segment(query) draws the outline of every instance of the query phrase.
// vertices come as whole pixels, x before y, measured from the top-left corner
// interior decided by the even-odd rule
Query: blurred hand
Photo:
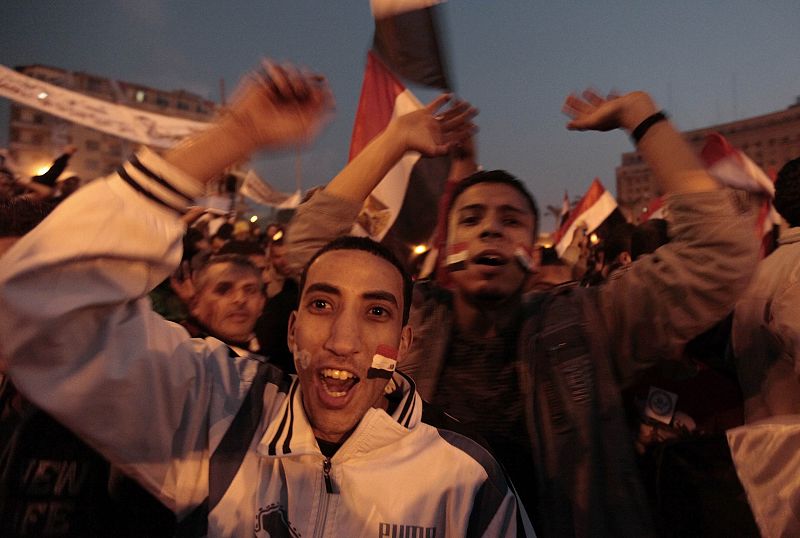
[[[334,106],[334,100],[324,76],[300,70],[289,64],[278,65],[270,61],[264,60],[260,71],[251,74],[243,80],[230,105],[224,112],[220,122],[229,127],[233,136],[245,138],[256,148],[277,148],[309,143],[318,134],[331,117]]]
[[[640,91],[630,93],[620,96],[613,94],[603,97],[593,89],[586,89],[580,97],[574,94],[567,96],[561,110],[573,119],[566,125],[569,130],[586,130],[607,131],[619,128],[624,128],[630,131],[636,127],[641,121],[657,111],[655,105],[648,94]]]

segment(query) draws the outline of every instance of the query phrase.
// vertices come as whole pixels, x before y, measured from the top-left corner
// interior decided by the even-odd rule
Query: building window
[[[156,98],[156,103],[158,106],[165,107],[169,105],[169,101],[164,97],[160,95],[159,94]]]
[[[100,147],[100,145],[98,141],[94,140],[86,140],[85,144],[85,148],[90,151],[98,151]]]
[[[185,102],[181,101],[178,101],[177,104],[177,108],[180,110],[189,111],[190,109],[189,104]]]
[[[44,118],[43,114],[37,113],[36,112],[33,116],[33,123],[38,124],[40,125],[44,123]]]
[[[12,128],[10,132],[10,140],[13,142],[19,142],[20,140],[20,133],[18,129],[14,128]]]
[[[40,133],[36,133],[31,136],[31,143],[35,145],[42,145],[44,138],[42,134]]]
[[[141,103],[145,101],[146,97],[146,93],[142,90],[138,90],[137,92],[136,90],[135,98],[137,102]]]

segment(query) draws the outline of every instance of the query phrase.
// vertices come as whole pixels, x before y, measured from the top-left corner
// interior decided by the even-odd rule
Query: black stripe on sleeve
[[[493,458],[491,454],[478,443],[458,433],[447,430],[439,429],[438,433],[443,440],[463,452],[483,467],[487,475],[487,479],[481,486],[474,499],[468,526],[467,537],[479,537],[483,536],[488,526],[501,506],[510,489],[510,484],[500,464]]]
[[[399,416],[398,421],[403,426],[407,427],[413,414],[415,399],[415,383],[410,377],[402,372],[398,371],[396,372],[403,377],[410,385],[411,389],[410,390],[403,408]]]
[[[286,411],[285,411],[275,435],[268,446],[268,453],[271,457],[277,455],[277,444],[282,434],[288,420],[289,413],[291,413],[293,397],[298,384],[295,384],[292,388],[288,397],[288,402]]]
[[[144,188],[129,175],[122,166],[117,171],[118,175],[130,186],[143,195],[153,201],[183,216],[185,210],[175,207]]]
[[[136,155],[134,155],[128,161],[138,170],[172,192],[179,196],[189,204],[193,201],[193,198],[182,192],[170,183],[147,168],[141,163]]]
[[[292,437],[293,433],[294,415],[294,401],[293,401],[297,393],[297,389],[290,396],[289,411],[290,409],[289,418],[289,424],[285,438],[283,448],[283,454],[290,454],[291,452],[290,444]],[[296,386],[299,386],[299,379],[298,382]]]

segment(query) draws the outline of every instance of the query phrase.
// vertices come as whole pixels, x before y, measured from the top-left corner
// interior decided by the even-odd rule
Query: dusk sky
[[[795,0],[767,1],[589,1],[451,0],[440,9],[456,92],[480,108],[479,160],[485,168],[504,168],[526,181],[543,206],[560,204],[565,187],[571,196],[583,193],[596,175],[610,191],[615,191],[614,168],[631,145],[624,133],[573,133],[564,128],[567,118],[559,112],[565,95],[590,85],[603,91],[647,89],[684,130],[780,110],[794,103],[800,93],[800,4]],[[326,74],[338,101],[336,118],[317,142],[302,153],[303,188],[325,183],[345,164],[367,51],[373,27],[367,0],[328,2],[304,0],[283,1],[131,0],[80,1],[5,0],[0,6],[3,31],[0,40],[0,64],[10,67],[28,64],[45,64],[168,89],[185,89],[219,101],[219,80],[224,78],[229,94],[241,74],[256,65],[260,57],[291,60]],[[257,158],[253,165],[262,177],[284,191],[294,190],[294,166],[292,156]],[[8,101],[0,100],[0,148],[7,145]],[[432,92],[416,92],[423,101],[431,99]],[[551,219],[545,218],[544,229],[552,228]]]

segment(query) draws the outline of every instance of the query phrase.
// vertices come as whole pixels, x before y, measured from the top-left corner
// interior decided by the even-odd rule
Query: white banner
[[[290,195],[277,190],[268,183],[260,178],[253,170],[249,170],[246,174],[241,188],[239,193],[259,204],[276,207],[280,209],[290,209],[295,207],[300,204],[301,195],[300,190]]]
[[[134,141],[155,148],[168,148],[188,135],[206,128],[208,123],[176,118],[144,111],[94,98],[24,75],[4,66],[0,65],[0,95],[22,104],[108,134]]]

